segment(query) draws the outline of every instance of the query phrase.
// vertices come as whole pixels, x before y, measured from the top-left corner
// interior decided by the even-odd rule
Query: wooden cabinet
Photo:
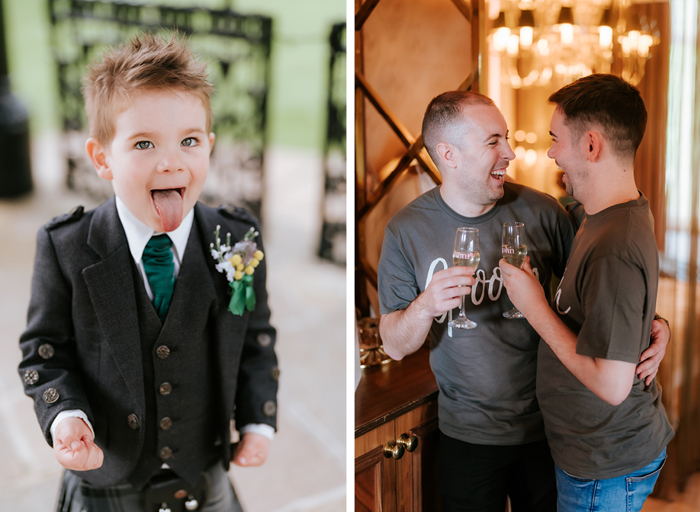
[[[427,349],[423,349],[399,362],[393,362],[387,365],[363,370],[363,378],[356,393],[355,492],[355,511],[360,512],[402,512],[439,511],[438,446],[439,436],[437,414],[437,387],[429,367]]]

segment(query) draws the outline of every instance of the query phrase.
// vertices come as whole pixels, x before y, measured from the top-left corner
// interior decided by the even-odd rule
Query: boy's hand
[[[103,451],[93,442],[93,435],[90,429],[81,418],[65,418],[56,427],[53,446],[56,459],[64,468],[79,471],[85,471],[101,467],[104,459]]]
[[[250,432],[243,435],[241,440],[236,447],[233,455],[232,462],[239,466],[261,466],[266,460],[268,453],[270,444],[270,440],[266,437],[260,434]]]

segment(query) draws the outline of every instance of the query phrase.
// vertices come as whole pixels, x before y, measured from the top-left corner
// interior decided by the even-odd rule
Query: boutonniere
[[[228,309],[235,315],[242,315],[244,309],[251,311],[255,308],[256,299],[253,287],[253,275],[256,268],[265,256],[258,248],[254,240],[259,234],[252,226],[242,240],[231,247],[231,233],[227,234],[226,243],[222,246],[220,236],[220,226],[216,225],[215,242],[210,244],[211,255],[218,262],[215,266],[218,272],[225,273],[231,289],[231,298]]]

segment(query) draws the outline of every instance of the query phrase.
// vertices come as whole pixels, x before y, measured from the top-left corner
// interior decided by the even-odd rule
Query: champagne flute
[[[479,264],[480,256],[478,228],[461,227],[457,229],[455,237],[453,259],[454,266],[470,267],[476,270]],[[466,329],[472,329],[477,326],[476,322],[470,320],[466,318],[464,311],[465,296],[462,295],[459,314],[457,319],[451,320],[448,324],[451,328]]]
[[[518,222],[503,223],[502,238],[502,255],[506,262],[521,269],[527,256],[527,247],[524,241],[524,223]],[[515,307],[503,313],[503,317],[510,319],[521,319],[525,316]]]

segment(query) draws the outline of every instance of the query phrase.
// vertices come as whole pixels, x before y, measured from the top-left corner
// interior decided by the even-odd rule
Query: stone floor
[[[346,510],[345,300],[346,296],[346,274],[344,268],[318,259],[315,255],[319,235],[322,180],[320,158],[315,154],[280,149],[271,151],[267,159],[266,203],[264,232],[269,271],[268,286],[274,323],[278,330],[278,353],[281,371],[279,401],[279,431],[272,445],[267,463],[262,468],[234,468],[231,473],[241,501],[248,512],[337,512]],[[55,154],[56,141],[48,135],[34,145],[33,160],[35,191],[26,198],[0,201],[0,333],[0,463],[0,510],[50,512],[54,505],[61,470],[42,436],[34,415],[31,400],[24,395],[16,369],[20,356],[17,339],[24,328],[37,229],[52,217],[68,211],[77,204],[94,207],[90,200],[65,190]]]

